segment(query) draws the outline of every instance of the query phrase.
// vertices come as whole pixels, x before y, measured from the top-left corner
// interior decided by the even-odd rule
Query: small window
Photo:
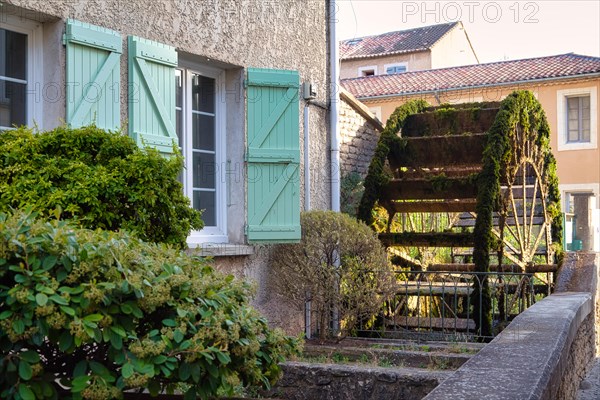
[[[386,74],[396,74],[403,73],[408,71],[408,64],[406,63],[398,63],[394,64],[388,64],[384,66],[385,68]]]
[[[378,69],[377,71],[377,66],[365,66],[363,67],[359,67],[358,70],[358,77],[364,77],[377,75]]]
[[[567,143],[589,143],[590,141],[591,122],[590,117],[590,95],[584,96],[574,96],[566,98],[567,104]]]
[[[27,106],[26,93],[28,84],[27,71],[28,36],[22,33],[16,32],[6,29],[0,28],[0,129],[8,129],[12,127],[27,124]]]
[[[597,87],[583,87],[579,88],[571,88],[557,91],[556,104],[556,120],[558,144],[557,149],[559,151],[586,150],[597,149],[598,137],[598,112],[597,91]]]

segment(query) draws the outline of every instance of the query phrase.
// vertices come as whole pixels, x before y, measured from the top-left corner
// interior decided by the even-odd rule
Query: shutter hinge
[[[243,80],[243,85],[244,89],[247,89],[248,87],[248,80],[246,79]]]
[[[66,46],[67,44],[67,35],[65,32],[62,36],[62,42],[63,46]]]

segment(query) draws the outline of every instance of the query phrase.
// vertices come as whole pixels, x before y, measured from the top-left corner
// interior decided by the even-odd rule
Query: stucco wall
[[[121,59],[121,120],[123,131],[127,131],[128,100],[127,95],[127,55],[126,36],[133,35],[174,46],[180,54],[186,54],[196,62],[225,70],[225,84],[227,152],[226,156],[232,170],[222,175],[227,182],[229,240],[232,244],[241,245],[244,241],[244,226],[246,218],[245,201],[244,153],[246,144],[244,71],[250,67],[299,70],[301,81],[311,81],[317,89],[317,102],[328,104],[328,67],[327,1],[290,0],[283,2],[244,0],[137,0],[133,1],[113,0],[6,0],[0,12],[11,17],[38,21],[43,35],[43,86],[49,84],[65,88],[65,52],[62,40],[66,19],[70,18],[118,31],[122,35],[124,47]],[[260,250],[240,246],[240,255],[236,257],[215,257],[216,266],[257,283],[256,306],[278,325],[296,333],[300,328],[301,313],[291,313],[279,299],[274,300],[269,284],[268,248]],[[310,156],[312,173],[311,200],[312,208],[325,209],[330,205],[329,154],[329,134],[328,111],[311,105],[310,132]],[[65,94],[58,102],[41,97],[44,119],[40,129],[50,129],[63,123],[65,116]],[[300,149],[303,154],[303,123],[302,112],[305,102],[300,99]],[[301,170],[301,203],[303,199],[305,181]],[[236,253],[233,247],[226,253]]]

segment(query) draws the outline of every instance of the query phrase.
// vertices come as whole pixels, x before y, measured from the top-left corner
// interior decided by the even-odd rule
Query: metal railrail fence
[[[481,311],[474,309],[472,296],[474,286],[487,278],[490,287],[492,300],[492,316],[495,336],[517,315],[533,304],[551,293],[553,288],[552,273],[490,272],[486,273],[468,272],[409,271],[397,273],[397,289],[393,298],[383,304],[380,314],[368,320],[362,320],[354,333],[358,336],[421,340],[450,340],[471,341],[492,339],[481,335],[475,322],[481,319]]]

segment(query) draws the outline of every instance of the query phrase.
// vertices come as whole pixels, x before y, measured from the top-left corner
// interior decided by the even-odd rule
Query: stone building
[[[259,283],[255,304],[273,323],[295,333],[302,329],[302,312],[287,309],[270,287],[269,246],[274,243],[297,241],[300,237],[299,214],[308,193],[313,208],[328,209],[331,203],[331,179],[326,179],[332,162],[328,107],[316,107],[315,103],[330,105],[328,8],[333,1],[294,0],[283,2],[220,0],[187,1],[183,0],[4,0],[0,4],[0,130],[23,124],[49,130],[65,123],[73,127],[91,124],[129,134],[141,145],[151,146],[169,154],[173,143],[178,143],[185,158],[184,189],[194,207],[204,210],[205,229],[192,233],[188,239],[190,250],[213,256],[216,267]],[[310,160],[310,168],[322,174],[305,187],[303,160]],[[310,103],[299,93],[303,82],[311,83],[316,96]],[[312,112],[306,128],[300,114],[301,106],[308,106]],[[311,140],[305,155],[302,132],[310,132]]]

